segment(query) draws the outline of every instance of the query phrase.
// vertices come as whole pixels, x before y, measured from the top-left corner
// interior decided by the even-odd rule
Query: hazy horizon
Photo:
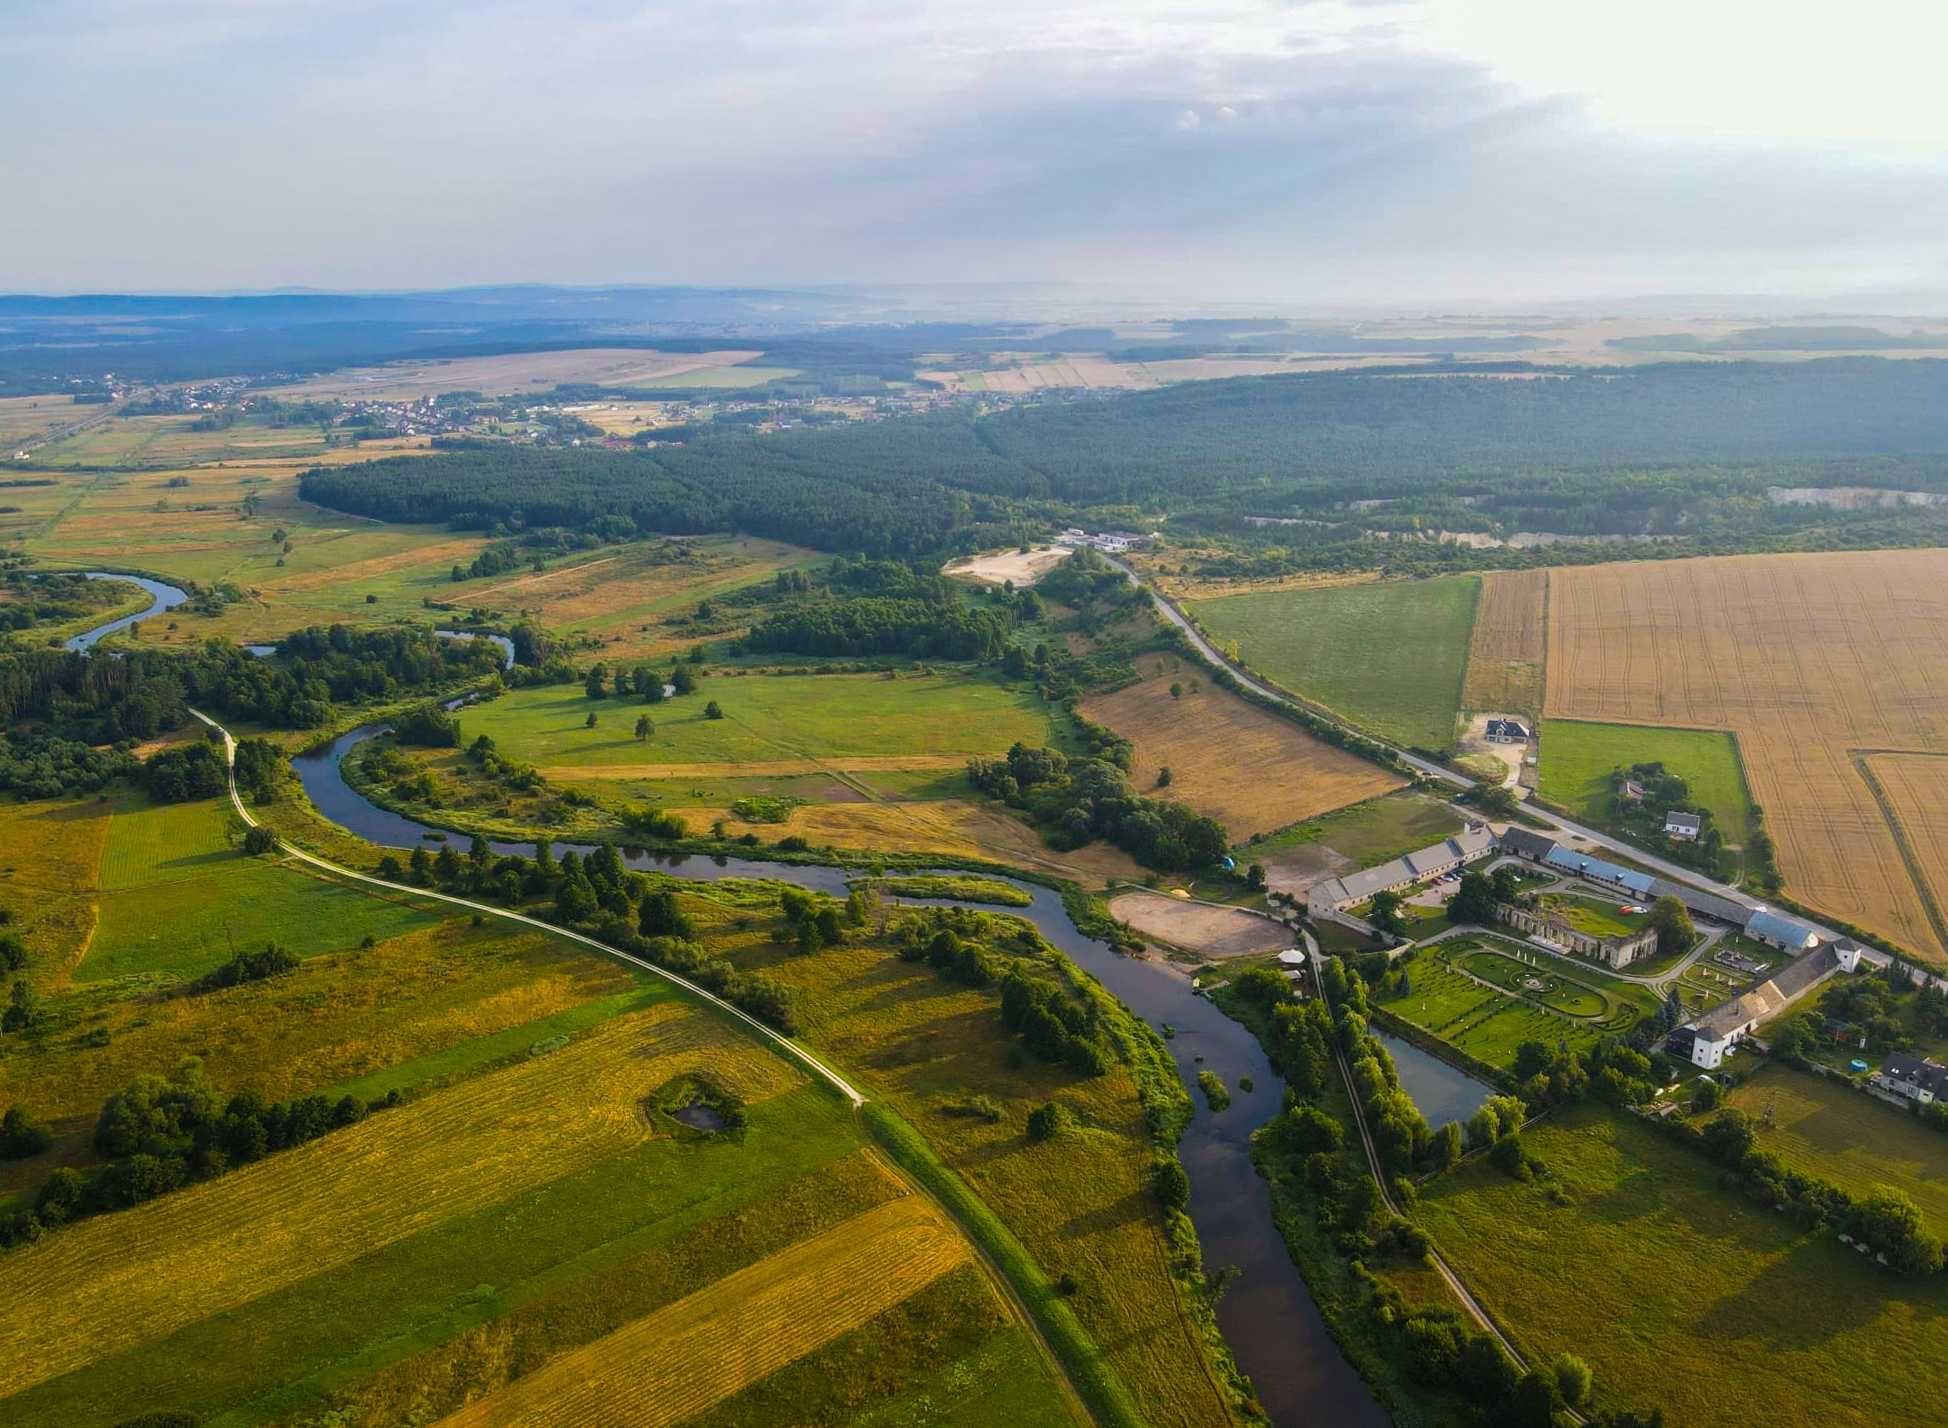
[[[1708,293],[1817,304],[1941,293],[1948,268],[1948,104],[1935,75],[1948,15],[1921,0],[1879,0],[1839,13],[1820,3],[1553,7],[1538,0],[1237,0],[1233,3],[823,7],[585,4],[569,16],[510,0],[468,7],[191,1],[163,12],[134,0],[28,1],[0,36],[11,77],[0,118],[32,139],[0,154],[0,181],[26,201],[0,219],[0,291],[29,292],[409,291],[510,284],[804,288],[1080,284],[1149,302],[1268,303],[1284,311],[1489,309]]]

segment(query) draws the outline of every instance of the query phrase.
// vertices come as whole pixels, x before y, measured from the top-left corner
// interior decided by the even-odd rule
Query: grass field
[[[1770,1123],[1759,1130],[1759,1145],[1802,1173],[1830,1181],[1851,1194],[1864,1197],[1880,1185],[1891,1185],[1915,1199],[1934,1234],[1948,1232],[1948,1138],[1908,1113],[1846,1083],[1763,1061],[1729,1094],[1728,1103],[1760,1122],[1770,1115]]]
[[[301,956],[356,947],[364,937],[388,938],[431,925],[435,918],[411,903],[362,894],[263,858],[246,858],[232,841],[241,829],[227,800],[155,807],[132,797],[110,820],[101,867],[98,928],[74,977],[80,983],[133,975],[167,979],[195,977],[241,952],[275,941]]]
[[[1611,771],[1637,763],[1658,762],[1688,782],[1695,805],[1712,810],[1714,824],[1728,844],[1741,847],[1750,836],[1749,810],[1752,804],[1739,763],[1738,747],[1730,734],[1717,730],[1667,728],[1548,719],[1540,729],[1539,791],[1542,797],[1569,810],[1575,818],[1600,826],[1610,826]]]
[[[1814,908],[1866,927],[1936,962],[1948,959],[1948,929],[1938,928],[1873,789],[1854,761],[1859,751],[1948,752],[1948,550],[1731,557],[1579,567],[1555,571],[1550,583],[1548,714],[1562,718],[1729,730],[1736,734],[1753,801],[1764,808],[1790,894]],[[1939,880],[1938,849],[1915,839],[1923,879]]]
[[[928,677],[890,680],[878,675],[713,675],[700,681],[698,693],[647,707],[632,699],[588,700],[579,685],[518,690],[463,713],[465,739],[488,733],[504,755],[540,767],[552,778],[658,778],[660,766],[676,766],[675,778],[744,772],[733,766],[752,762],[778,772],[846,771],[854,762],[873,770],[891,756],[927,761],[925,767],[960,768],[971,754],[1001,755],[1017,740],[1037,745],[1054,741],[1053,726],[1032,694],[975,670],[943,669]],[[632,737],[635,720],[647,713],[656,731],[646,743]],[[706,718],[706,702],[718,702],[724,718]],[[585,728],[590,711],[598,716],[598,728]]]
[[[516,619],[526,612],[552,631],[591,637],[602,643],[598,657],[611,662],[662,657],[688,648],[703,637],[740,633],[744,627],[733,615],[700,624],[693,619],[700,602],[769,578],[778,571],[814,562],[812,551],[747,536],[702,536],[673,541],[648,541],[596,551],[536,573],[526,572],[450,586],[445,596]]]
[[[1132,780],[1141,791],[1157,788],[1160,769],[1169,766],[1173,779],[1159,795],[1183,803],[1222,822],[1234,843],[1398,788],[1402,780],[1369,762],[1317,740],[1297,726],[1199,678],[1205,671],[1171,655],[1142,661],[1148,678],[1113,693],[1091,697],[1080,705],[1081,715],[1131,740],[1134,752]]]
[[[1409,745],[1438,750],[1453,741],[1481,581],[1470,574],[1419,581],[1390,581],[1193,600],[1189,606],[1216,642],[1236,641],[1244,661],[1280,684],[1381,735]]]
[[[1600,1390],[1629,1405],[1661,1407],[1673,1423],[1726,1426],[1759,1416],[1784,1428],[1933,1424],[1948,1383],[1948,1284],[1904,1281],[1864,1263],[1832,1239],[1802,1235],[1784,1218],[1719,1188],[1713,1165],[1617,1112],[1581,1107],[1556,1113],[1524,1133],[1524,1144],[1550,1170],[1550,1181],[1524,1186],[1480,1160],[1423,1188],[1416,1216],[1501,1325],[1530,1354],[1575,1353],[1591,1364]],[[1565,1203],[1551,1202],[1550,1186],[1560,1186]]]
[[[1544,693],[1545,612],[1549,576],[1547,570],[1486,572],[1481,576],[1482,592],[1474,623],[1461,702],[1467,710],[1534,715],[1542,708]]]
[[[373,367],[341,369],[272,391],[272,395],[306,398],[330,397],[348,400],[394,401],[447,392],[475,390],[488,395],[539,395],[562,383],[586,383],[622,387],[657,385],[705,385],[708,373],[762,356],[758,350],[726,350],[692,353],[667,353],[644,349],[591,347],[556,351],[396,362]]]
[[[1506,946],[1457,937],[1420,950],[1409,965],[1409,990],[1379,1000],[1386,1010],[1485,1063],[1507,1069],[1522,1042],[1534,1040],[1551,1047],[1565,1041],[1574,1049],[1588,1049],[1604,1037],[1623,1034],[1654,1007],[1652,995],[1591,967],[1573,966],[1535,951],[1522,952],[1534,962],[1516,961]]]
[[[0,902],[14,914],[13,931],[22,938],[30,957],[24,975],[41,991],[64,984],[95,931],[96,913],[93,892],[110,823],[109,804],[90,797],[22,802],[0,799]]]

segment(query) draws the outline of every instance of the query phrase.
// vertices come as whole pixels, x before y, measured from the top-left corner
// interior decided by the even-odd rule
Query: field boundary
[[[1868,788],[1886,823],[1907,875],[1914,887],[1924,913],[1941,943],[1948,947],[1948,921],[1928,882],[1908,834],[1892,801],[1870,763],[1875,755],[1919,756],[1948,759],[1948,754],[1939,752],[1869,749],[1848,750],[1854,766]]]

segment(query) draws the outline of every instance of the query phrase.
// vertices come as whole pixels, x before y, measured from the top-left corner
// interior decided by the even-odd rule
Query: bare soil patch
[[[1024,551],[1003,551],[956,560],[943,567],[943,574],[968,578],[984,584],[998,586],[1011,583],[1018,588],[1032,586],[1051,569],[1073,553],[1069,547],[1047,546]]]
[[[1111,898],[1108,905],[1111,915],[1142,934],[1214,958],[1236,957],[1286,949],[1295,944],[1291,931],[1272,919],[1250,911],[1177,898],[1146,891],[1128,891]]]

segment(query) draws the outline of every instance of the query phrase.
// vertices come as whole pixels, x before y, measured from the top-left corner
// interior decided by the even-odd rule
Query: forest
[[[733,529],[844,552],[904,556],[1007,543],[1056,521],[1165,519],[1179,539],[1212,538],[1273,565],[1507,565],[1577,557],[1574,547],[1474,550],[1410,538],[1431,530],[1496,533],[1530,530],[1633,541],[1647,554],[1918,542],[1948,531],[1948,506],[1859,512],[1768,500],[1767,485],[1847,485],[1948,492],[1948,362],[1840,357],[1797,364],[1673,364],[1599,373],[1528,368],[1495,375],[1320,373],[1201,382],[1084,401],[1023,405],[977,418],[958,412],[765,435],[704,430],[691,443],[639,452],[489,446],[312,471],[302,479],[305,499],[358,514],[508,534],[549,525],[584,531],[606,516],[645,531],[685,533]]]

